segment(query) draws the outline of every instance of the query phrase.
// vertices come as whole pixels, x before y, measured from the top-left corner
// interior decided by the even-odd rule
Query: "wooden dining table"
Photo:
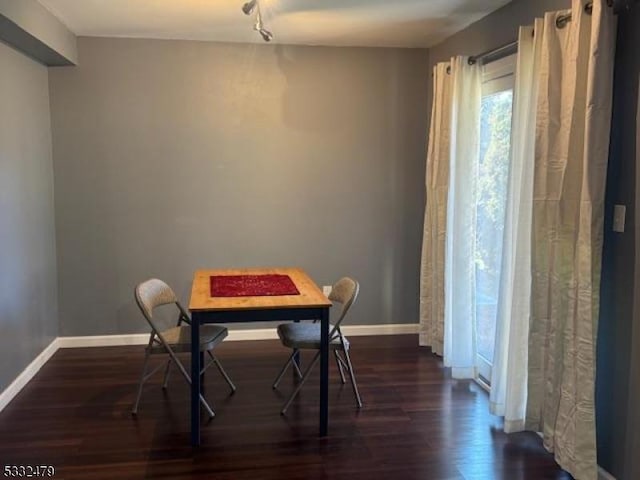
[[[329,312],[332,304],[308,275],[301,268],[253,268],[249,269],[230,269],[198,270],[194,275],[189,306],[192,321],[191,338],[191,442],[194,447],[200,445],[200,401],[201,383],[200,326],[209,323],[230,323],[319,320],[321,324],[320,388],[319,435],[326,436],[328,432],[329,335]],[[248,275],[284,275],[290,278],[298,292],[294,295],[237,296],[212,296],[211,277],[234,276],[246,276]]]

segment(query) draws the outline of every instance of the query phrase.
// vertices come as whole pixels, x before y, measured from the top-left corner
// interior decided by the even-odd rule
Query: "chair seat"
[[[191,327],[187,325],[177,327],[173,327],[162,332],[162,336],[175,352],[191,352]],[[228,328],[217,325],[202,325],[200,328],[200,351],[204,352],[212,349],[224,339],[228,334]],[[151,350],[152,353],[166,353],[166,349],[160,344],[154,344]]]
[[[319,350],[321,342],[321,323],[286,323],[278,326],[277,331],[282,343],[287,347],[295,349],[314,349]],[[340,339],[336,331],[334,338],[330,342],[330,349],[343,349]],[[346,337],[343,336],[346,350],[349,348],[349,343]],[[329,333],[334,329],[333,325],[329,325]]]

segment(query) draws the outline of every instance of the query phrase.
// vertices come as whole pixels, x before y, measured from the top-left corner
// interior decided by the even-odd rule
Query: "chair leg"
[[[336,363],[338,367],[341,379],[341,383],[344,384],[346,383],[346,379],[345,379],[341,358],[340,358],[337,350],[334,350],[334,352]]]
[[[283,366],[280,372],[276,378],[272,386],[273,389],[277,389],[279,383],[286,372],[290,364],[296,362],[293,362],[294,357],[298,351],[294,350],[290,356],[287,361]]]
[[[165,389],[167,388],[170,373],[170,369],[172,361],[170,357],[165,368],[163,383],[162,388]]]
[[[346,362],[338,352],[337,350],[333,350],[336,352],[336,356],[339,362],[343,368],[348,370],[348,366]]]
[[[132,409],[132,414],[137,415],[138,406],[141,396],[144,383],[146,379],[146,372],[150,355],[149,350],[145,350],[145,355],[142,372],[140,378],[136,399],[134,405]]]
[[[236,388],[232,381],[226,372],[217,358],[217,357],[212,354],[211,351],[207,351],[207,352],[219,371],[226,381],[231,389],[232,393],[235,393],[236,389]]]
[[[215,413],[206,400],[202,394],[199,395],[201,404],[203,405],[208,414],[210,418],[214,418],[215,417]]]
[[[362,403],[361,399],[357,385],[355,375],[353,368],[348,350],[345,347],[344,351],[345,357],[347,364],[352,385],[358,408],[362,408]]]
[[[188,373],[184,368],[180,361],[175,357],[175,363],[182,375],[186,382],[191,386],[191,378]],[[204,407],[211,418],[215,417],[215,413],[206,400],[200,392],[199,398],[201,403]]]
[[[292,363],[295,372],[299,380],[300,379],[304,376],[303,375],[300,369],[301,362],[300,351],[299,349],[294,349],[294,360]]]
[[[286,411],[301,389],[311,372],[311,371],[316,364],[320,358],[320,352],[318,352],[313,359],[305,371],[303,376],[300,382],[295,389],[289,398],[281,411],[281,415],[285,415]]]

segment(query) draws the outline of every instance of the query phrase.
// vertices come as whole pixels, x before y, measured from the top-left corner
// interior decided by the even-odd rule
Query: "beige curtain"
[[[420,330],[419,341],[421,346],[430,346],[437,355],[443,355],[444,327],[444,289],[445,245],[451,133],[452,87],[451,77],[448,72],[449,63],[439,63],[434,67],[433,78],[433,98],[426,171],[426,200],[421,269],[420,300]]]
[[[586,0],[574,0],[571,11],[546,14],[545,21],[537,107],[532,246],[532,309],[530,323],[528,397],[526,427],[543,433],[544,446],[554,453],[559,464],[579,480],[597,478],[594,398],[596,342],[603,233],[604,198],[610,126],[613,66],[615,43],[615,19],[605,0],[594,0],[592,16],[585,12]],[[559,15],[571,13],[571,19],[563,29],[555,25]]]

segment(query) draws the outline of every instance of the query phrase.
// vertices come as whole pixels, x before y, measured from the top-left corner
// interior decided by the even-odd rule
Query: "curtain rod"
[[[496,57],[505,56],[510,52],[517,49],[518,41],[514,41],[497,48],[489,50],[480,54],[469,57],[468,62],[471,66],[480,61],[481,62],[489,57]],[[571,13],[564,15],[560,15],[556,20],[556,26],[559,28],[564,28],[571,19]],[[593,9],[593,1],[590,1],[585,4],[585,12],[590,15]],[[611,8],[614,4],[614,0],[607,0],[607,5]],[[633,0],[636,2],[639,0]]]
[[[513,41],[509,43],[474,56],[470,56],[468,60],[469,65],[475,65],[478,61],[482,61],[489,57],[499,56],[503,55],[506,56],[510,52],[516,50],[518,45],[518,41]]]

